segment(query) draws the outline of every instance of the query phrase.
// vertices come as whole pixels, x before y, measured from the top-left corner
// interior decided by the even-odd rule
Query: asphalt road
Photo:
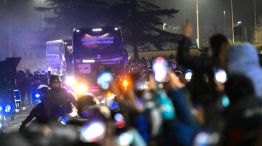
[[[12,119],[9,117],[7,117],[7,129],[5,129],[5,132],[9,133],[13,132],[17,132],[18,131],[22,121],[24,120],[29,113],[30,111],[30,109],[23,111],[21,111],[15,114],[15,116],[14,120],[10,120]]]

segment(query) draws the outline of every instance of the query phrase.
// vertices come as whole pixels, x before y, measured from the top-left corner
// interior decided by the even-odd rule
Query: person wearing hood
[[[228,55],[227,58],[227,70],[229,74],[241,74],[247,76],[252,82],[254,86],[255,90],[255,94],[262,99],[262,70],[259,63],[259,59],[256,48],[252,45],[248,43],[243,44],[237,45],[236,45],[229,49]]]
[[[238,74],[233,74],[229,76],[228,80],[225,85],[225,92],[229,98],[230,104],[225,110],[223,114],[224,120],[224,126],[221,132],[221,136],[220,141],[221,145],[226,146],[238,146],[243,145],[247,146],[252,145],[260,138],[261,133],[260,131],[262,127],[261,123],[262,119],[261,106],[262,108],[262,101],[258,98],[256,98],[255,94],[255,90],[251,80],[244,75]]]

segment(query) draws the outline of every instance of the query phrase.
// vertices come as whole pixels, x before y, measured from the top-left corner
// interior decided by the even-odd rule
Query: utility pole
[[[45,17],[45,12],[41,12],[41,17],[42,15],[41,19],[42,17],[42,28],[44,32],[45,30],[45,19],[44,21]],[[44,7],[45,5],[45,4],[44,0],[41,0],[42,4],[41,6]]]
[[[200,39],[199,26],[199,0],[196,0],[196,14],[197,28],[197,39],[196,40],[198,48],[200,48]]]
[[[255,43],[257,43],[258,42],[257,37],[257,17],[256,4],[256,0],[254,0],[254,19],[255,27],[254,25],[255,29],[254,27],[255,33]]]
[[[8,43],[7,41],[8,45],[8,51],[9,57],[12,57],[12,51],[11,42],[12,44],[11,37],[11,25],[9,24],[7,24],[7,39]],[[6,12],[7,15],[5,16],[7,17],[6,20],[10,19],[9,18],[8,5],[8,0],[5,0],[4,2],[6,10],[5,8]],[[10,23],[10,21],[5,21],[8,23]]]
[[[223,29],[225,35],[226,33],[226,11],[224,9],[223,13],[224,19],[224,24]]]
[[[247,31],[246,27],[244,28],[245,34],[245,41],[248,41]]]
[[[234,29],[234,15],[233,8],[234,10],[233,4],[233,0],[231,0],[231,16],[232,30],[232,42],[235,43]]]

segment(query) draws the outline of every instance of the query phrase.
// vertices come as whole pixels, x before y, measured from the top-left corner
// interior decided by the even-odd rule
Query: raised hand
[[[179,89],[184,87],[185,86],[180,80],[178,76],[174,73],[170,71],[168,72],[170,80],[169,85],[172,89]]]

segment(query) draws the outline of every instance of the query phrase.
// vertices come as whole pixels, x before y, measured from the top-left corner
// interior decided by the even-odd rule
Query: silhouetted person
[[[49,83],[50,89],[48,93],[44,99],[43,102],[47,110],[47,112],[51,119],[55,119],[54,120],[67,115],[68,114],[72,112],[72,105],[76,105],[76,101],[73,95],[70,93],[65,89],[61,87],[61,82],[58,75],[51,75]]]
[[[19,70],[21,71],[18,71],[17,76],[17,86],[21,93],[22,107],[25,107],[27,104],[26,103],[27,83],[26,75],[24,71],[23,70]]]
[[[223,133],[221,134],[222,138],[222,146],[251,146],[259,138],[262,125],[262,116],[261,112],[262,104],[261,100],[255,96],[255,89],[253,85],[251,80],[247,77],[239,74],[235,74],[230,76],[226,84],[225,89],[230,101],[230,104],[228,108],[225,112],[225,127]]]
[[[30,113],[22,123],[20,129],[21,130],[23,130],[31,121],[35,119],[35,122],[40,123],[48,123],[48,121],[49,117],[47,113],[44,105],[42,101],[41,103],[40,103],[34,107]],[[49,91],[48,87],[42,86],[44,87],[42,87],[38,90],[40,94],[40,95],[43,99],[47,95]]]

